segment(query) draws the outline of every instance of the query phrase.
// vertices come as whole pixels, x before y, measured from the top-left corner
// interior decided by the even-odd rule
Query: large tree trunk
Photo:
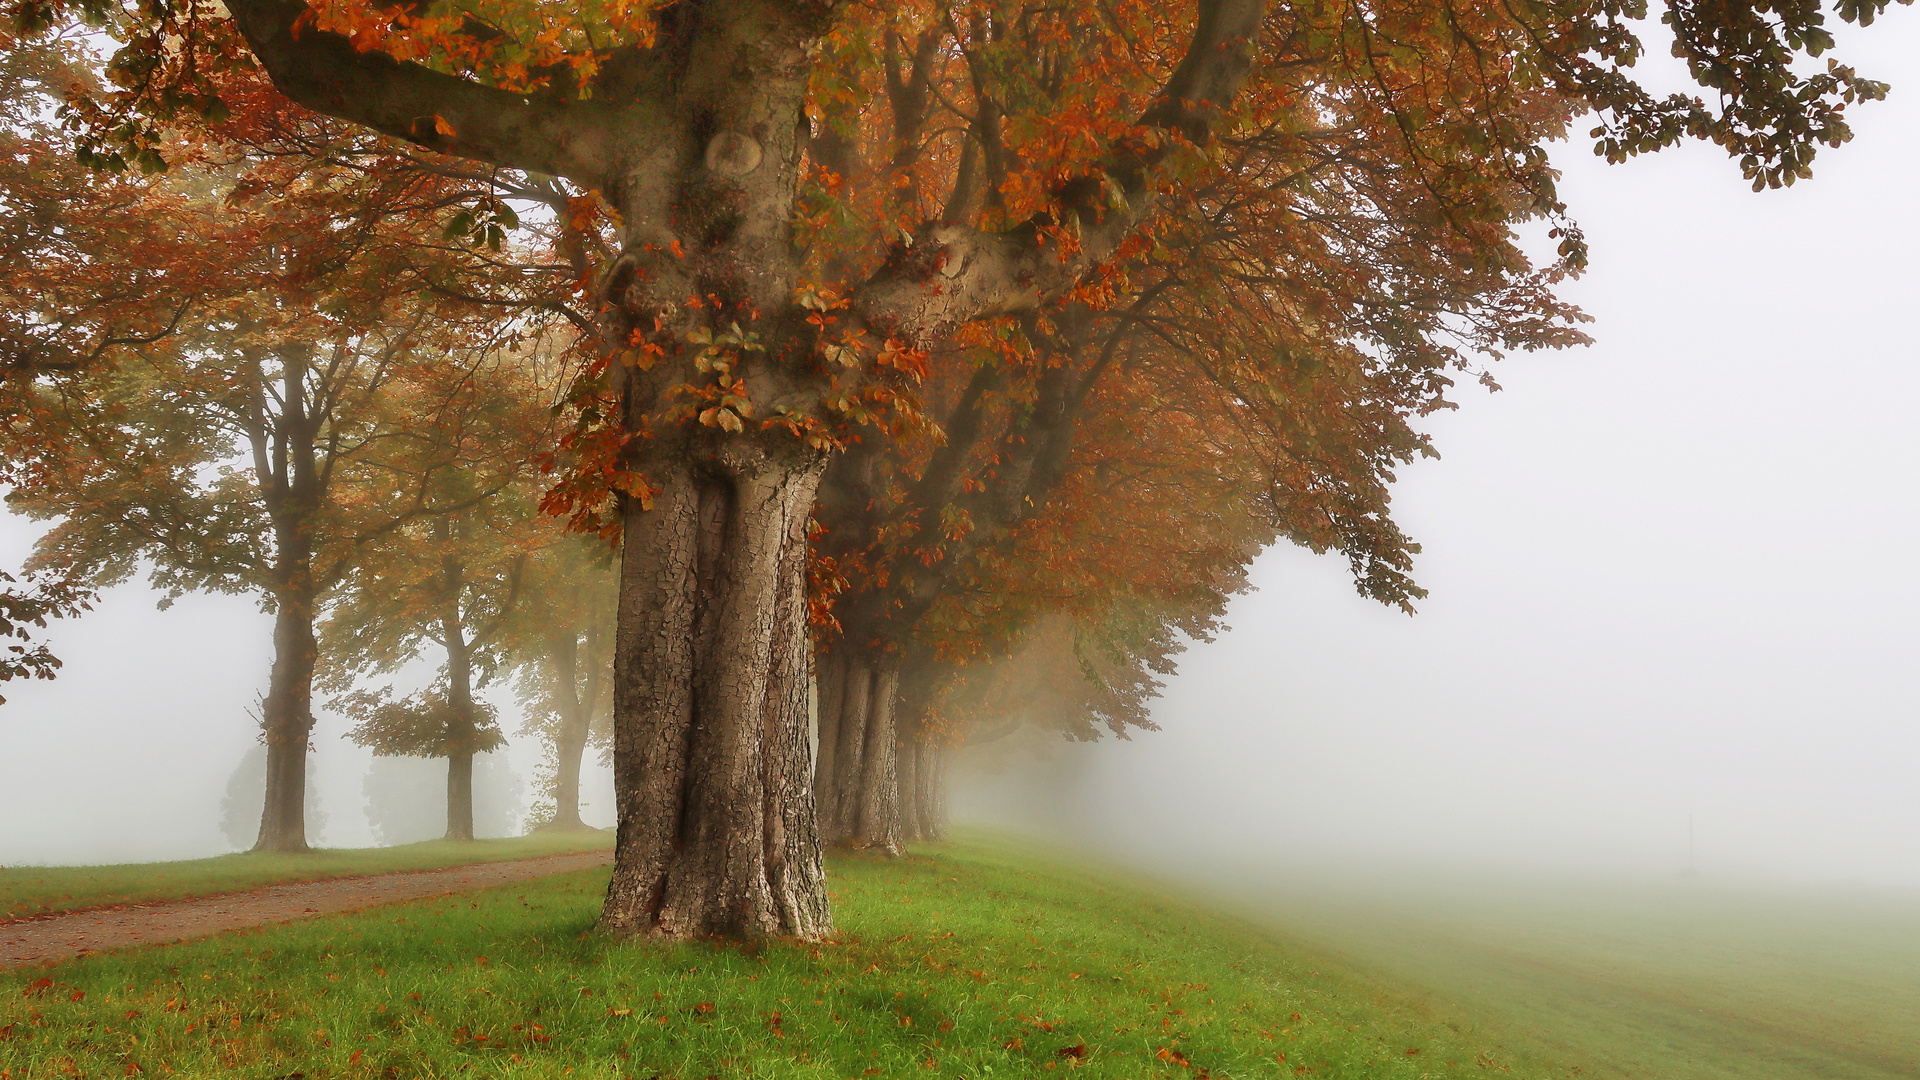
[[[253,851],[294,853],[308,851],[305,815],[307,757],[313,723],[311,700],[317,645],[313,629],[314,603],[312,597],[295,585],[277,591],[274,636],[276,650],[262,716],[267,752],[266,788],[260,828]],[[298,578],[308,577],[303,566]]]
[[[900,682],[898,666],[885,660],[874,661],[839,648],[828,654],[825,664],[832,673],[820,713],[821,744],[816,797],[821,803],[821,820],[826,842],[901,855],[903,838],[894,715]]]
[[[659,461],[646,474],[656,489],[650,511],[631,504],[626,514],[615,681],[615,771],[621,805],[615,868],[599,924],[604,930],[624,935],[822,938],[832,932],[809,777],[807,690],[810,674],[805,585],[807,523],[823,464],[817,455],[783,462],[748,453],[729,461],[724,453],[697,467]]]

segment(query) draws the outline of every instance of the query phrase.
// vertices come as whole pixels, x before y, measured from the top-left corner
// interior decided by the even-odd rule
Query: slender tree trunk
[[[441,635],[447,654],[448,700],[451,710],[448,733],[447,822],[446,840],[473,840],[474,834],[473,785],[474,747],[478,731],[472,694],[472,650],[460,612],[465,570],[458,560],[449,555],[443,559],[443,587]],[[443,516],[439,522],[443,540],[449,538],[454,525]]]
[[[928,838],[922,819],[920,794],[921,784],[919,769],[921,763],[920,738],[917,732],[908,732],[896,740],[899,775],[898,798],[902,840],[908,843],[919,842]]]
[[[823,840],[830,842],[834,840],[839,802],[836,771],[840,740],[841,714],[847,686],[847,664],[843,652],[829,651],[822,655],[816,654],[818,689],[816,708],[817,740],[814,774],[814,794]]]
[[[275,545],[273,581],[275,655],[262,717],[269,758],[261,824],[254,851],[293,853],[308,851],[305,814],[307,757],[313,724],[312,686],[318,651],[314,628],[319,590],[313,567],[313,525],[325,487],[314,458],[314,421],[306,409],[307,345],[295,342],[283,350],[279,415],[269,424],[263,405],[267,385],[256,366],[253,391],[256,404],[249,425],[258,483],[273,526]]]
[[[621,804],[615,868],[599,924],[604,930],[623,935],[822,938],[832,932],[810,783],[806,696],[811,664],[806,622],[805,572],[808,519],[823,465],[819,458],[776,462],[751,452],[745,461],[716,460],[697,467],[674,460],[648,463],[653,509],[628,506],[625,525],[615,683],[615,770]]]
[[[914,796],[918,809],[917,815],[921,823],[922,839],[930,841],[944,839],[947,831],[946,768],[948,749],[946,745],[923,734],[917,743],[917,768],[918,788]]]
[[[559,829],[579,830],[587,827],[580,817],[580,794],[584,752],[588,741],[586,717],[581,717],[576,720],[563,722],[563,730],[556,735],[555,814],[548,827]]]
[[[547,829],[576,830],[585,828],[579,813],[582,760],[589,736],[591,701],[582,699],[579,680],[579,639],[574,629],[569,627],[550,636],[549,655],[559,689],[559,723],[555,732],[555,813]]]
[[[313,625],[315,602],[312,596],[310,562],[297,538],[290,536],[280,544],[282,586],[275,591],[275,655],[262,717],[267,750],[266,790],[259,833],[253,851],[295,853],[308,851],[305,814],[307,757],[313,724],[311,701],[317,646]]]
[[[448,755],[447,790],[447,813],[448,823],[445,838],[452,840],[474,840],[474,802],[473,797],[474,753],[464,752]]]

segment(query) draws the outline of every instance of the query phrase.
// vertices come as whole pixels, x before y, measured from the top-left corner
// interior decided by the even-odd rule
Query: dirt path
[[[427,870],[269,886],[248,892],[223,894],[195,899],[80,912],[0,924],[0,969],[51,962],[96,952],[203,937],[228,930],[270,924],[390,902],[458,892],[610,864],[613,852],[606,850]]]

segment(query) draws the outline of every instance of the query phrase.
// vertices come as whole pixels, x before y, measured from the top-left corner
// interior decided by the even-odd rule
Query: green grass
[[[241,853],[197,860],[100,866],[0,868],[0,921],[86,908],[175,899],[255,889],[265,885],[528,858],[611,847],[612,833],[594,831],[545,833],[519,838],[456,842],[443,840],[381,848],[355,849],[324,849],[297,855]]]
[[[820,946],[618,943],[590,932],[607,875],[596,871],[0,975],[0,1078],[159,1075],[277,1078],[554,1077],[602,1078],[889,1077],[1036,1078],[1050,1073],[1095,1078],[1303,1077],[1385,1080],[1572,1074],[1501,1050],[1487,1031],[1438,1023],[1429,1012],[1248,927],[1007,843],[974,837],[892,862],[850,855],[830,864],[840,939]]]
[[[1920,1077],[1920,895],[1838,888],[1749,886],[1686,880],[1624,884],[1417,878],[1327,881],[1309,888],[1297,874],[1263,889],[1235,885],[1233,903],[1379,977],[1443,1006],[1442,1015],[1500,1027],[1541,1055],[1582,1062],[1591,1077],[1673,1080],[1885,1080]]]

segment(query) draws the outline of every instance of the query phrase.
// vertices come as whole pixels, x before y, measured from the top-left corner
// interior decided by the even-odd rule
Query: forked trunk
[[[615,680],[615,766],[620,805],[616,863],[599,926],[620,935],[822,938],[833,933],[809,775],[807,693],[810,671],[805,588],[807,524],[823,463],[817,458],[775,463],[756,454],[749,461],[655,462],[646,475],[656,489],[651,510],[629,505],[625,525]]]
[[[311,700],[317,646],[313,628],[313,600],[298,589],[283,589],[277,597],[274,635],[276,652],[262,714],[267,753],[266,789],[260,828],[253,851],[291,853],[308,851],[305,815],[307,757],[313,723]]]

